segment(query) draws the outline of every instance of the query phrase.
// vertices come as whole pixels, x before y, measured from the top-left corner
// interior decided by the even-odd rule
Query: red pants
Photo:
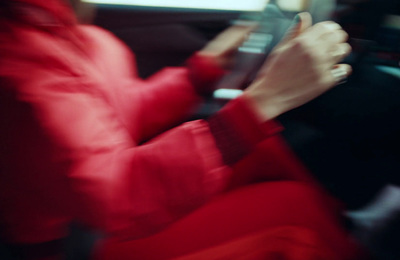
[[[235,172],[231,187],[231,191],[218,197],[206,205],[159,233],[147,238],[130,241],[106,240],[98,246],[95,260],[123,260],[127,259],[150,260],[168,259],[184,256],[178,260],[211,260],[215,259],[234,260],[288,259],[292,260],[329,259],[342,260],[366,259],[362,249],[351,239],[342,225],[340,214],[339,203],[324,192],[286,147],[285,145],[274,145],[275,149],[271,151],[267,142],[281,142],[281,139],[271,139],[258,147],[256,151],[235,166]],[[250,184],[256,181],[265,181],[257,184]]]
[[[285,235],[292,238],[294,243],[307,245],[302,248],[301,255],[309,255],[316,259],[365,259],[360,256],[360,249],[348,236],[337,217],[321,197],[318,191],[310,186],[296,182],[281,181],[279,182],[270,182],[249,186],[229,193],[216,199],[160,233],[147,238],[132,241],[118,242],[111,239],[103,242],[97,253],[97,260],[126,259],[138,259],[142,260],[155,259],[167,259],[199,252],[200,258],[190,257],[186,259],[236,259],[231,257],[212,258],[204,251],[205,257],[201,257],[203,251],[219,245],[227,244],[232,241],[270,230],[276,230],[280,227],[286,227],[297,228],[295,236]],[[254,257],[246,259],[311,259],[309,258],[267,258],[265,252],[261,252],[260,258]],[[277,243],[277,237],[267,235],[265,247],[270,243]],[[291,247],[281,247],[281,251],[295,250],[292,242]],[[222,248],[215,248],[212,254],[221,253]],[[249,247],[249,243],[255,245],[251,240],[248,244],[238,242],[245,247]],[[320,258],[315,258],[319,253],[325,256]],[[254,246],[255,251],[260,250],[260,246]],[[287,255],[291,252],[279,252]],[[310,240],[310,234],[315,238]],[[236,250],[243,251],[234,246]]]

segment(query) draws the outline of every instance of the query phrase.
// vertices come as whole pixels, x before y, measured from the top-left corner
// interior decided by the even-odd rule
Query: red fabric
[[[361,248],[345,232],[339,219],[332,213],[336,210],[335,206],[326,201],[320,195],[319,190],[309,185],[291,181],[278,181],[259,184],[242,188],[219,197],[210,203],[159,233],[153,236],[139,240],[127,241],[112,239],[104,241],[98,245],[94,260],[129,259],[154,260],[172,259],[185,256],[189,259],[233,259],[255,259],[319,259],[323,260],[332,259],[350,260],[367,259]],[[291,243],[287,244],[283,241],[277,240],[277,230],[288,228],[285,234],[286,240],[291,239]],[[256,239],[257,245],[249,244],[255,236],[264,236],[268,234],[264,239],[265,245],[259,244],[263,242]],[[200,258],[208,252],[221,255],[221,258]],[[254,252],[253,258],[240,258],[245,252]],[[237,246],[231,251],[221,252],[222,248],[231,247],[233,243]],[[308,255],[312,258],[300,258]],[[194,255],[199,258],[190,258]]]
[[[268,137],[272,138],[284,128],[281,125],[273,121],[268,121],[261,124],[261,122],[250,109],[246,99],[242,98],[238,98],[231,101],[215,115],[208,119],[211,131],[215,138],[217,146],[222,152],[224,162],[229,165],[233,165],[252,152],[256,145]],[[271,147],[266,148],[270,149]]]
[[[212,94],[215,89],[215,85],[218,80],[227,72],[220,67],[212,57],[208,57],[200,54],[196,52],[192,57],[188,59],[187,64],[190,70],[189,76],[193,83],[196,91],[201,95],[207,96]]]
[[[242,238],[233,240],[220,245],[191,254],[176,258],[173,260],[221,260],[225,259],[236,260],[308,260],[312,259],[329,260],[336,260],[340,259],[335,254],[320,238],[316,233],[308,229],[294,226],[283,226],[269,229],[258,232],[254,234],[247,235]]]
[[[203,204],[209,199],[225,189],[233,170],[223,163],[221,151],[217,147],[207,122],[202,120],[187,123],[171,129],[182,122],[198,104],[200,99],[192,87],[187,68],[164,69],[145,81],[137,77],[133,56],[125,46],[111,34],[92,26],[79,26],[73,23],[59,21],[74,21],[71,11],[60,1],[19,0],[18,5],[14,6],[17,1],[7,1],[11,6],[24,11],[22,16],[17,12],[0,17],[0,114],[1,121],[0,136],[1,147],[0,206],[1,236],[9,242],[20,243],[38,243],[64,237],[67,223],[72,219],[77,219],[102,230],[125,237],[134,238],[144,236],[156,231]],[[246,132],[258,131],[259,124],[254,121]],[[243,105],[234,105],[230,109],[248,111]],[[269,149],[274,150],[278,144],[271,143]],[[57,23],[48,22],[52,16]],[[265,138],[271,137],[267,128]]]
[[[174,260],[221,260],[226,259],[235,260],[308,260],[312,259],[329,260],[340,260],[331,249],[322,242],[317,234],[308,229],[299,227],[285,226],[284,227],[272,228],[246,236],[242,238],[227,242],[227,243],[177,258]]]
[[[7,6],[7,10],[0,10],[1,14],[5,16],[17,17],[28,24],[34,25],[43,29],[53,31],[58,29],[62,26],[66,26],[75,25],[77,21],[74,15],[68,0],[51,0],[47,1],[39,0],[3,0],[2,4]]]

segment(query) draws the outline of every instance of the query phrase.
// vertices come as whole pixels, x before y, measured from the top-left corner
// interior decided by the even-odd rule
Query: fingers
[[[287,111],[300,106],[315,98],[333,87],[346,81],[352,70],[350,65],[344,64],[337,64],[342,60],[350,53],[351,49],[350,45],[346,43],[347,35],[338,24],[331,22],[323,22],[311,27],[308,27],[297,36],[275,48],[267,60],[258,76],[256,81],[246,91],[247,95],[251,97],[260,113],[266,118],[273,118]],[[299,33],[303,24],[297,28]]]
[[[303,12],[296,15],[291,26],[289,28],[281,42],[281,44],[283,44],[295,38],[305,31],[307,29],[312,26],[312,19],[311,15],[307,12]]]
[[[206,45],[206,47],[201,51],[204,53],[209,53],[215,56],[228,54],[233,51],[237,49],[243,42],[251,31],[255,29],[256,25],[233,25],[219,34],[219,35]]]
[[[329,49],[336,44],[346,42],[348,38],[348,34],[341,28],[341,26],[336,23],[332,22],[323,22],[315,25],[305,30],[299,37],[312,44],[317,45],[321,48]]]
[[[330,83],[330,84],[327,85],[333,86],[345,83],[348,77],[352,72],[352,68],[350,65],[346,64],[338,64],[334,66],[327,72],[327,76]]]
[[[327,31],[323,34],[320,36],[320,40],[326,41],[332,43],[332,44],[346,42],[348,38],[348,35],[344,30],[340,29],[335,29],[337,30]]]
[[[335,49],[334,49],[327,53],[330,55],[333,63],[335,64],[341,61],[350,54],[352,49],[350,45],[347,43],[340,43],[335,46]]]
[[[303,12],[296,15],[299,17],[300,23],[299,34],[304,32],[304,31],[312,26],[312,16],[307,12]]]
[[[333,33],[337,33],[342,30],[341,26],[338,24],[334,22],[330,21],[325,21],[327,22],[322,22],[317,24],[313,26],[306,32],[310,35],[306,35],[312,40],[319,40]]]
[[[227,29],[218,36],[220,42],[225,45],[225,49],[229,52],[229,50],[236,50],[247,38],[250,33],[255,30],[256,26],[255,24],[251,25],[251,24],[247,25],[234,25]]]
[[[203,49],[198,52],[198,55],[205,56],[213,59],[217,64],[223,68],[230,68],[233,62],[234,55],[238,48],[246,39],[249,33],[256,28],[256,24],[248,24],[246,25],[234,25],[225,30],[221,33],[215,38],[206,45]]]
[[[307,46],[308,53],[313,54],[312,56],[317,64],[321,67],[323,71],[332,68],[332,66],[342,61],[345,57],[349,55],[351,51],[350,45],[346,42],[348,38],[348,34],[342,29],[340,25],[334,22],[329,21],[325,22],[319,23],[313,26],[308,29],[298,37],[299,41],[303,42],[303,45]]]

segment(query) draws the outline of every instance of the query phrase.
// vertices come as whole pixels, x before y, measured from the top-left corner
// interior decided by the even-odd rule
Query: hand
[[[229,69],[234,62],[235,55],[237,50],[240,46],[246,39],[248,35],[257,25],[233,25],[225,30],[221,33],[215,38],[211,41],[201,50],[196,55],[205,56],[211,58],[222,68]]]
[[[350,53],[351,49],[350,45],[346,43],[348,36],[339,25],[333,22],[324,22],[311,26],[311,16],[307,13],[299,14],[300,22],[278,46],[273,51],[261,69],[255,80],[244,92],[243,96],[250,101],[250,103],[259,115],[261,120],[266,120],[274,118],[288,111],[304,104],[320,95],[334,86],[342,79],[348,76],[351,72],[351,66],[344,64],[336,64]]]

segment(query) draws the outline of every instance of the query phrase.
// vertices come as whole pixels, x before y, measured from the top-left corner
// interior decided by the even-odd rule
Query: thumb
[[[312,19],[311,15],[307,12],[303,12],[301,13],[300,13],[295,16],[291,25],[287,31],[281,42],[283,43],[291,40],[295,38],[305,31],[308,28],[312,26]]]

